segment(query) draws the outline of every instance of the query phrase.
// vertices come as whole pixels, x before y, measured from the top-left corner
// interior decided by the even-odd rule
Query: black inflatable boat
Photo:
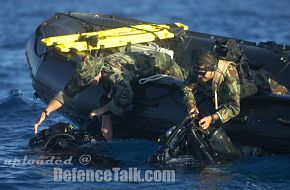
[[[58,13],[39,25],[29,40],[26,49],[26,54],[35,95],[47,104],[58,91],[62,89],[74,72],[75,64],[78,60],[76,56],[69,58],[41,44],[41,39],[48,37],[94,31],[99,31],[107,29],[149,23],[133,19],[101,14],[73,13]],[[170,78],[165,78],[153,82],[149,82],[143,85],[135,85],[134,109],[122,117],[114,117],[114,136],[127,138],[131,137],[138,138],[156,139],[159,135],[163,134],[172,126],[182,120],[186,114],[185,107],[182,102],[182,95],[180,89],[182,81],[174,80]],[[262,94],[242,100],[241,105],[241,112],[238,117],[225,124],[223,127],[233,142],[242,145],[254,146],[279,151],[290,151],[290,96],[280,95]],[[280,83],[290,88],[290,46],[275,43],[271,41],[258,43],[237,39],[245,54],[252,63],[266,70],[275,76]],[[188,70],[192,65],[191,59],[200,48],[212,49],[217,39],[229,39],[225,37],[187,31],[183,37],[155,41],[159,46],[174,51],[174,60]],[[81,125],[87,118],[90,111],[99,107],[99,100],[104,91],[100,86],[90,86],[61,108],[61,112],[73,121]],[[201,108],[201,113],[205,114],[210,111],[207,99],[197,98]]]

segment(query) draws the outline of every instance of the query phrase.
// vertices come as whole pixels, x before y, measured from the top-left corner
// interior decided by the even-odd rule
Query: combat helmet
[[[208,50],[201,50],[198,55],[197,54],[196,61],[194,67],[195,71],[198,71],[202,65],[204,66],[203,70],[208,71],[216,71],[219,59],[218,61],[218,59],[215,54]]]

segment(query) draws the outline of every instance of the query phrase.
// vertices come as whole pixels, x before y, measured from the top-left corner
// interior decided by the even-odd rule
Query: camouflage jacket
[[[240,82],[238,73],[235,66],[229,65],[224,76],[223,81],[217,90],[218,99],[219,107],[216,113],[218,114],[220,118],[222,123],[224,123],[228,121],[232,118],[238,115],[240,111]],[[208,85],[197,81],[197,77],[193,73],[191,70],[188,77],[185,81],[182,87],[182,89],[184,96],[184,100],[187,104],[187,102],[192,101],[196,105],[196,101],[194,95],[194,91],[199,90],[210,96],[214,97],[213,84]]]
[[[133,91],[130,83],[134,80],[138,78],[156,74],[159,73],[166,74],[172,76],[174,76],[179,79],[185,79],[187,75],[186,71],[175,63],[170,57],[169,55],[159,52],[150,52],[146,53],[134,52],[119,52],[105,57],[102,59],[104,67],[103,66],[102,77],[100,84],[107,90],[108,94],[108,98],[112,100],[107,104],[110,111],[117,115],[121,115],[122,114],[132,107]],[[59,102],[63,103],[69,98],[73,97],[77,93],[83,90],[86,86],[90,80],[89,77],[81,77],[83,76],[94,76],[96,73],[88,73],[84,75],[81,73],[76,73],[69,82],[68,82],[63,91],[61,91],[56,95],[54,99],[58,100]],[[100,61],[100,59],[88,59],[94,61]],[[94,72],[94,69],[91,70]]]

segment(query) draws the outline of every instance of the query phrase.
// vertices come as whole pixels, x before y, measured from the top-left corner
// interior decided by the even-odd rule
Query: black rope
[[[105,27],[106,27],[106,26],[90,22],[84,19],[80,18],[76,16],[72,16],[69,12],[68,14],[64,13],[57,13],[57,15],[60,15],[72,18],[80,21],[84,23],[93,28],[96,26]],[[81,25],[85,30],[87,32],[89,32],[89,30],[87,26]],[[109,28],[108,26],[107,28]],[[103,27],[102,29],[104,29]]]

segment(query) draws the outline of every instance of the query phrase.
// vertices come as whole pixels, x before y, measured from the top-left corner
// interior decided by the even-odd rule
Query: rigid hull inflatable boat
[[[40,24],[30,38],[26,48],[26,54],[35,95],[47,103],[54,97],[57,92],[63,88],[73,74],[75,67],[75,63],[79,61],[78,56],[67,56],[43,45],[40,41],[47,37],[106,30],[113,28],[128,27],[139,24],[152,24],[147,22],[110,15],[77,13],[59,13]],[[175,80],[171,78],[164,78],[159,80],[140,85],[134,85],[134,108],[123,117],[114,117],[114,135],[118,137],[127,137],[154,139],[163,134],[172,126],[182,120],[187,113],[183,104],[180,88],[183,81]],[[254,146],[279,151],[290,151],[290,97],[285,95],[262,94],[241,100],[241,111],[238,117],[222,126],[235,144]],[[251,62],[274,75],[281,84],[290,87],[290,47],[272,42],[264,42],[258,43],[236,39],[244,51],[244,53]],[[184,35],[174,38],[154,41],[161,47],[174,51],[174,58],[179,65],[189,70],[192,66],[192,58],[201,48],[212,49],[217,39],[228,39],[226,37],[204,34],[190,31],[186,31]],[[90,86],[76,96],[61,108],[61,113],[80,125],[87,120],[90,111],[99,107],[99,101],[104,91],[101,86]],[[212,102],[212,98],[205,99],[196,95],[202,113],[210,112],[208,102]]]

